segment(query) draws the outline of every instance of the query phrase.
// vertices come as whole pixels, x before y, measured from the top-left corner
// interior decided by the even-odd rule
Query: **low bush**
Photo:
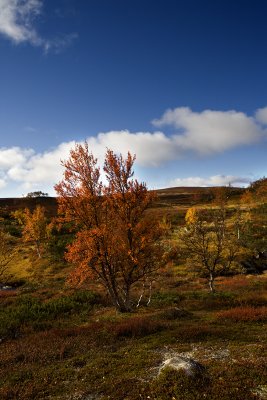
[[[179,304],[184,298],[185,297],[181,294],[176,292],[157,292],[152,295],[151,304],[158,306],[166,306],[170,305]]]
[[[187,294],[186,299],[184,303],[186,307],[189,307],[192,311],[201,310],[213,311],[218,310],[222,308],[227,308],[232,305],[235,298],[234,294],[230,292],[217,292],[211,293],[207,291],[192,291]]]
[[[254,307],[267,306],[267,293],[263,294],[251,293],[245,293],[242,295],[238,296],[238,297],[236,300],[237,305],[244,307],[245,306],[250,306]]]
[[[171,307],[159,312],[157,315],[156,315],[158,319],[162,319],[164,320],[171,321],[183,319],[192,318],[193,314],[183,309],[181,309],[177,307]]]
[[[196,342],[215,339],[225,338],[225,332],[219,327],[211,325],[206,324],[202,322],[197,324],[195,323],[184,324],[174,331],[173,335],[177,341],[184,343]]]
[[[149,335],[157,332],[163,329],[164,325],[157,321],[150,319],[147,317],[134,317],[118,322],[114,326],[113,331],[116,337],[141,337]]]
[[[257,307],[245,306],[243,307],[237,307],[217,313],[217,318],[220,320],[228,320],[236,322],[262,322],[267,321],[267,307]]]
[[[49,328],[51,326],[44,322],[54,320],[59,317],[63,317],[76,312],[87,312],[92,309],[93,305],[97,303],[99,299],[97,295],[88,291],[76,291],[72,295],[53,298],[45,302],[31,295],[24,295],[18,298],[17,301],[6,307],[0,311],[0,337],[17,337],[20,332],[22,327],[26,325],[31,325],[34,330],[41,330]]]

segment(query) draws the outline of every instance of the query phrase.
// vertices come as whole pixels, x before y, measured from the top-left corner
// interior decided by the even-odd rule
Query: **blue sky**
[[[102,162],[106,147],[125,154],[129,150],[137,155],[135,171],[138,178],[146,181],[150,188],[184,185],[244,185],[266,174],[267,101],[266,97],[267,77],[267,2],[262,0],[68,0],[0,0],[0,197],[20,196],[34,190],[42,190],[53,194],[53,185],[61,179],[60,159],[66,159],[75,142],[88,141],[91,150]]]

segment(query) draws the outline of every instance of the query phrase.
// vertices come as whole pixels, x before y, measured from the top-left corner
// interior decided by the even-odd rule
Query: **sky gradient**
[[[91,151],[102,161],[107,147],[124,154],[129,150],[136,154],[136,177],[147,182],[149,189],[175,186],[244,185],[267,174],[266,159],[267,139],[267,26],[266,22],[267,2],[263,0],[89,0],[0,0],[0,197],[21,196],[37,189],[54,195],[53,186],[63,177],[59,159],[66,159],[75,142],[88,141]]]

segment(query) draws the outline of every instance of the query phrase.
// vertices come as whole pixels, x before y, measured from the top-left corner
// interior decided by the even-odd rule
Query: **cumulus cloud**
[[[256,111],[255,117],[258,122],[264,125],[267,125],[267,107],[263,107],[265,108],[261,108]]]
[[[42,189],[53,193],[52,189],[54,184],[58,182],[62,177],[63,169],[61,165],[61,160],[66,160],[69,156],[69,150],[75,146],[75,141],[70,141],[59,145],[58,147],[42,153],[37,153],[32,149],[25,149],[17,147],[9,148],[0,148],[0,168],[5,174],[4,179],[19,184],[21,190]],[[107,148],[111,148],[116,152],[126,155],[128,151],[137,155],[137,164],[143,167],[156,167],[167,161],[171,158],[175,158],[175,152],[172,140],[160,132],[151,133],[147,132],[142,132],[132,133],[128,131],[113,131],[105,133],[100,133],[95,137],[91,137],[87,138],[89,148],[98,159],[101,165]]]
[[[166,136],[163,132],[156,132],[152,133],[148,132],[139,132],[133,133],[127,130],[122,131],[112,131],[105,133],[101,133],[94,137],[88,138],[89,147],[93,149],[94,152],[101,160],[106,148],[114,149],[117,153],[127,154],[128,151],[137,155],[137,163],[141,166],[158,166],[171,159],[175,159],[177,156],[177,150],[174,138]]]
[[[51,51],[52,50],[57,53],[64,48],[70,45],[77,36],[77,34],[71,34],[60,38],[56,38],[52,40],[48,40],[41,37],[34,26],[34,21],[36,20],[37,16],[41,14],[43,5],[43,0],[0,0],[0,33],[12,41],[16,44],[25,43],[27,42],[35,46],[39,46],[43,48],[45,52]]]
[[[175,129],[174,133],[168,135],[161,131],[150,132],[110,131],[93,136],[87,138],[89,148],[102,164],[107,147],[124,155],[129,151],[137,156],[136,164],[140,167],[157,168],[169,162],[186,156],[188,151],[207,156],[239,146],[252,144],[264,138],[265,126],[259,120],[263,121],[266,109],[258,110],[253,118],[241,112],[229,111],[224,112],[206,110],[200,113],[196,113],[187,108],[177,108],[168,111],[159,119],[154,121],[154,125],[161,127],[169,125]],[[61,179],[63,170],[59,161],[68,158],[70,149],[74,147],[75,141],[62,143],[55,148],[38,154],[32,149],[25,149],[18,147],[0,148],[0,188],[11,183],[16,184],[21,192],[30,191],[36,189],[46,191],[53,195],[53,185]],[[214,175],[208,178],[198,177],[190,177],[182,179],[174,179],[169,185],[176,186],[208,186],[227,185],[244,186],[248,184],[250,179],[237,176]]]
[[[10,148],[0,148],[0,169],[3,171],[9,170],[12,166],[17,165],[23,165],[28,159],[30,157],[34,154],[34,150],[30,149],[22,149],[19,147],[12,147]]]
[[[7,184],[5,180],[0,178],[0,189],[4,188],[6,185]]]
[[[193,187],[199,187],[226,186],[230,185],[239,187],[246,186],[251,182],[251,179],[247,178],[229,175],[216,175],[207,178],[199,177],[198,176],[185,178],[176,178],[170,182],[170,186],[174,187],[178,186]]]
[[[262,129],[256,122],[254,118],[248,116],[242,112],[232,111],[219,111],[205,110],[201,112],[193,112],[189,107],[181,107],[171,110],[167,110],[160,119],[156,119],[152,121],[153,125],[157,127],[171,126],[177,131],[174,135],[175,144],[179,151],[193,151],[204,155],[227,150],[243,145],[248,145],[256,142],[260,140],[263,134]]]
[[[60,144],[57,148],[43,153],[37,154],[32,150],[27,152],[27,158],[22,162],[14,161],[6,171],[6,176],[13,181],[20,182],[27,188],[36,187],[36,185],[48,185],[53,186],[62,176],[61,160],[68,159],[70,149],[75,146],[75,141]],[[21,158],[25,155],[25,151],[20,148]]]

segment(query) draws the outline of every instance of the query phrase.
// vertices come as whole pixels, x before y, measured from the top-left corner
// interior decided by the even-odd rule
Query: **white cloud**
[[[206,178],[200,177],[199,176],[184,178],[179,178],[175,179],[170,182],[170,186],[174,187],[178,186],[193,187],[197,187],[228,186],[229,184],[233,186],[247,186],[251,182],[250,178],[234,176],[230,175],[217,175]]]
[[[6,185],[7,184],[5,180],[0,178],[0,189],[4,188]]]
[[[16,44],[25,43],[27,42],[33,45],[42,47],[46,53],[52,50],[56,53],[60,52],[64,48],[68,46],[77,38],[77,34],[71,34],[56,38],[52,40],[48,40],[41,37],[34,26],[34,21],[37,16],[41,14],[43,6],[43,0],[0,0],[0,33],[12,41]]]
[[[8,170],[13,167],[11,166],[18,165],[23,165],[28,159],[30,157],[34,154],[34,150],[30,149],[22,149],[19,147],[12,147],[10,148],[0,148],[0,169],[4,171]]]
[[[179,151],[193,151],[205,155],[224,151],[238,146],[251,144],[260,140],[263,133],[261,128],[254,119],[241,112],[231,111],[219,111],[205,110],[201,112],[194,112],[189,108],[185,107],[182,107],[171,110],[167,110],[160,119],[153,120],[152,122],[156,127],[170,126],[179,131],[173,135],[176,146]]]
[[[132,133],[127,130],[122,131],[112,131],[105,133],[101,133],[94,137],[88,138],[89,147],[93,149],[94,154],[101,159],[105,152],[106,148],[110,148],[119,153],[125,154],[126,155],[129,150],[132,153],[137,155],[137,163],[141,166],[158,166],[171,159],[175,159],[177,156],[177,150],[174,139],[167,137],[163,132],[156,132],[152,133],[148,132],[140,132]]]
[[[43,153],[35,153],[33,149],[23,149],[18,147],[7,149],[0,149],[0,168],[5,171],[6,180],[19,183],[21,191],[37,189],[49,191],[51,194],[53,186],[62,178],[63,169],[59,161],[68,159],[70,149],[75,147],[75,141],[60,144],[58,147]],[[116,152],[126,155],[128,151],[137,155],[137,163],[141,166],[159,166],[163,163],[169,160],[170,156],[175,159],[172,140],[166,137],[163,133],[159,132],[154,133],[144,132],[132,133],[128,131],[112,131],[105,133],[101,133],[94,137],[90,137],[87,139],[90,149],[99,160],[100,164],[103,162],[104,156],[107,148],[111,148]]]
[[[69,156],[70,149],[75,146],[75,141],[63,143],[53,150],[38,154],[30,153],[24,163],[16,162],[8,169],[7,176],[12,180],[22,183],[28,187],[33,187],[37,185],[45,185],[50,184],[51,188],[62,176],[62,169],[60,161],[68,158]],[[21,153],[23,154],[23,149],[21,149]]]
[[[33,21],[36,16],[40,14],[42,6],[42,2],[39,0],[0,0],[0,32],[16,43],[29,42],[35,45],[40,45],[42,40],[38,35],[36,31],[33,26]]]
[[[264,125],[267,125],[267,107],[263,107],[265,108],[258,109],[256,112],[255,117],[258,122]]]
[[[172,160],[176,160],[186,155],[188,150],[203,155],[215,154],[239,146],[251,144],[263,138],[265,128],[260,125],[256,118],[249,117],[243,113],[231,111],[225,112],[207,110],[200,113],[194,113],[187,107],[167,111],[160,120],[153,121],[155,125],[160,126],[170,124],[180,131],[169,135],[159,131],[153,132],[131,132],[127,130],[101,133],[93,137],[88,137],[89,148],[102,164],[107,147],[124,155],[129,151],[137,156],[136,164],[140,167],[156,168]],[[63,170],[59,161],[68,159],[70,149],[74,147],[75,141],[59,144],[56,148],[38,154],[32,149],[26,149],[18,147],[0,148],[0,187],[17,185],[19,194],[36,189],[45,191],[53,194],[53,185],[61,180]],[[251,179],[235,176],[216,175],[209,178],[197,177],[191,177],[173,180],[170,184],[174,186],[200,186],[233,185],[240,186],[248,184]]]
[[[61,52],[72,44],[74,40],[78,38],[78,34],[76,33],[71,33],[73,34],[68,34],[61,37],[54,38],[53,40],[47,40],[43,42],[43,45],[45,53],[50,53],[48,52],[52,51],[57,54]]]

